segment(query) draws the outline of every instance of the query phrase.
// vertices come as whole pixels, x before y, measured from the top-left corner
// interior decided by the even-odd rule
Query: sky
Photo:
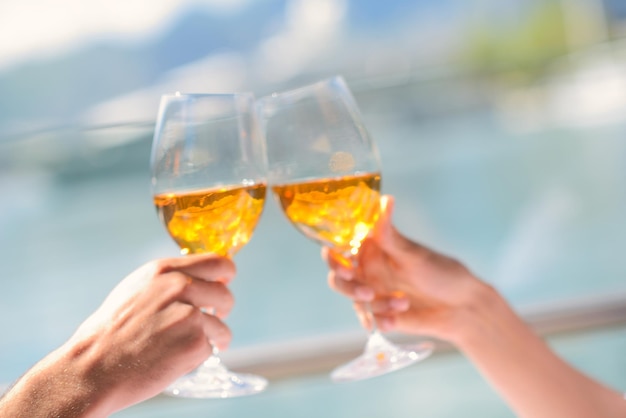
[[[0,113],[0,129],[17,132],[66,123],[75,123],[76,118],[84,118],[89,124],[107,124],[131,118],[147,119],[136,109],[146,109],[152,118],[152,102],[162,91],[231,91],[246,88],[255,83],[272,84],[287,80],[305,69],[310,69],[311,64],[332,45],[333,36],[340,34],[345,20],[349,0],[289,0],[275,3],[281,7],[280,16],[267,22],[259,21],[260,27],[267,26],[268,30],[258,34],[245,57],[241,51],[218,49],[203,58],[196,57],[190,61],[171,59],[175,68],[146,63],[153,58],[149,53],[136,61],[128,60],[128,65],[113,60],[114,70],[106,74],[106,65],[84,66],[79,53],[76,60],[54,60],[99,43],[107,45],[123,44],[127,51],[138,51],[165,33],[177,33],[180,43],[181,32],[189,36],[179,25],[187,21],[196,34],[198,21],[189,18],[189,12],[196,13],[205,10],[214,16],[235,15],[256,6],[264,7],[272,0],[110,0],[103,2],[84,0],[32,0],[0,1],[0,74],[12,75],[0,88],[10,86],[3,93],[21,97],[23,101]],[[89,80],[102,78],[107,81],[93,89]],[[151,78],[141,78],[155,68],[161,72]],[[112,54],[113,59],[123,59],[126,55]],[[124,79],[123,89],[115,79]],[[200,19],[202,25],[212,20]],[[207,36],[206,30],[196,36]],[[143,73],[142,66],[151,67]],[[74,87],[81,84],[86,90]],[[45,66],[49,62],[61,64]],[[70,76],[79,72],[75,79]],[[171,49],[163,48],[167,54]]]
[[[127,41],[133,39],[140,40],[160,31],[180,13],[192,6],[202,6],[215,13],[234,13],[245,7],[251,0],[109,0],[105,1],[85,0],[21,0],[0,2],[0,69],[6,68],[33,57],[44,57],[57,54],[77,47],[99,38],[110,39],[123,36]]]

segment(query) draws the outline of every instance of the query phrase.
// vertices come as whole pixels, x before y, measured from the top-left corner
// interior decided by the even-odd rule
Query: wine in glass
[[[171,237],[179,245],[182,254],[207,252],[231,257],[249,241],[261,215],[266,194],[266,168],[263,141],[259,134],[254,111],[254,98],[252,94],[177,94],[162,96],[151,152],[152,193],[158,215]],[[165,392],[174,396],[198,398],[223,398],[253,394],[265,390],[267,380],[256,375],[232,373],[222,364],[214,348],[214,353],[195,371],[178,379]],[[212,314],[212,309],[206,306],[205,313]]]
[[[258,101],[257,108],[265,137],[269,168],[268,179],[273,192],[288,220],[307,237],[332,249],[350,267],[357,268],[357,255],[362,242],[374,226],[380,214],[380,201],[381,170],[377,149],[364,126],[359,110],[344,80],[338,76],[306,87],[264,97]],[[338,367],[330,374],[333,381],[339,382],[363,379],[397,370],[427,357],[432,351],[432,344],[428,342],[407,346],[399,346],[392,343],[379,332],[371,320],[372,326],[363,354],[346,364]]]

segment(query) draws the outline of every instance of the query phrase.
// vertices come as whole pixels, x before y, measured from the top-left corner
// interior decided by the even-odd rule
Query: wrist
[[[105,417],[115,411],[111,406],[113,397],[112,386],[107,382],[108,378],[101,365],[101,359],[99,355],[95,336],[87,336],[83,338],[72,338],[56,352],[58,362],[57,367],[61,366],[62,376],[59,380],[58,386],[61,391],[72,391],[72,387],[76,388],[73,396],[67,400],[83,410],[82,415],[77,416],[93,418]]]
[[[455,335],[454,344],[471,360],[474,365],[515,412],[519,416],[538,418],[542,417],[569,417],[622,416],[609,411],[624,411],[622,396],[590,379],[573,368],[554,353],[549,347],[514,311],[502,296],[489,285],[484,284],[472,298],[473,302],[461,313],[463,320],[458,322],[460,329]]]
[[[467,354],[482,349],[482,345],[489,341],[494,342],[506,335],[512,330],[519,332],[526,328],[525,324],[515,313],[510,306],[494,287],[476,278],[472,278],[465,292],[467,299],[460,309],[456,312],[455,329],[450,339],[459,349]]]
[[[87,417],[94,418],[107,416],[111,411],[108,407],[108,395],[93,377],[93,370],[89,356],[82,345],[65,345],[51,353],[35,365],[20,378],[0,402],[0,415],[5,416],[23,417],[42,416]]]

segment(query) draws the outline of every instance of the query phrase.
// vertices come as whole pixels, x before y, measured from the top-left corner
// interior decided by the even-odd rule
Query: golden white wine
[[[263,210],[266,193],[266,184],[257,184],[249,186],[240,186],[203,190],[181,193],[166,193],[154,196],[154,201],[159,217],[165,225],[169,233],[178,244],[183,254],[209,252],[225,256],[232,256],[249,241]]]
[[[272,189],[288,219],[302,232],[310,238],[322,244],[333,247],[343,252],[356,253],[362,241],[368,234],[378,219],[380,212],[379,202],[380,198],[380,185],[381,177],[379,173],[364,174],[334,178],[318,179],[305,182],[273,186]]]

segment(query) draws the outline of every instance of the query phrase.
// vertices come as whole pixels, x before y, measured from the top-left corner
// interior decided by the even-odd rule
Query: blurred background
[[[601,306],[608,298],[626,303],[626,4],[621,0],[404,0],[110,0],[106,2],[24,0],[0,4],[0,382],[7,385],[41,357],[64,341],[122,277],[147,260],[179,253],[156,218],[149,190],[148,158],[161,93],[253,91],[258,97],[342,73],[347,80],[382,155],[384,192],[397,195],[396,224],[410,236],[464,261],[479,275],[496,286],[518,310],[548,312],[590,301]],[[332,385],[324,371],[275,380],[266,393],[251,398],[220,401],[192,401],[160,397],[119,413],[119,417],[222,416],[349,417],[353,416],[504,417],[514,416],[463,357],[449,352],[389,376],[347,385]],[[296,347],[317,346],[362,332],[348,302],[328,289],[318,247],[295,232],[269,199],[262,220],[250,244],[237,255],[239,274],[232,287],[238,303],[228,321],[234,333],[233,348],[251,357],[270,346],[278,360]],[[626,317],[619,324],[548,336],[557,351],[580,369],[626,392]]]

